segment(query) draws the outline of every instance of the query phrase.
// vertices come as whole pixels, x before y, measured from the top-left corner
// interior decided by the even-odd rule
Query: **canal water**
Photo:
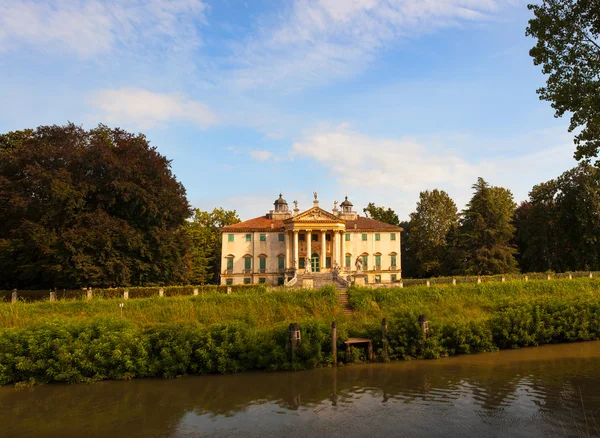
[[[0,388],[0,437],[7,437],[221,437],[242,436],[246,437],[387,436],[417,437],[430,436],[511,436],[515,437],[560,436],[586,437],[600,435],[600,341],[522,349],[436,360],[350,366],[291,373],[252,373],[191,377],[172,380],[148,379],[144,380],[100,382],[90,385],[49,385],[20,389],[9,387]]]

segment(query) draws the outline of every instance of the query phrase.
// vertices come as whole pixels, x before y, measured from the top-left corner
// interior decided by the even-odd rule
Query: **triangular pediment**
[[[337,216],[324,210],[319,207],[312,207],[312,208],[291,218],[284,221],[286,223],[318,222],[327,222],[344,223],[345,221]]]

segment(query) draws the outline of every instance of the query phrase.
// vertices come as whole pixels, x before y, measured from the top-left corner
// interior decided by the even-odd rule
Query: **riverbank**
[[[208,293],[190,297],[148,298],[127,301],[121,319],[118,299],[68,300],[51,302],[4,304],[0,305],[0,323],[4,328],[0,333],[0,384],[63,382],[77,383],[108,379],[126,379],[140,377],[173,377],[185,374],[229,373],[250,370],[283,370],[313,368],[333,364],[330,324],[336,320],[338,355],[343,362],[343,342],[349,337],[367,337],[373,339],[375,359],[380,361],[431,358],[525,346],[596,339],[600,339],[600,281],[595,279],[495,283],[398,289],[350,289],[349,294],[354,316],[344,316],[334,288],[311,291],[248,289],[238,294]],[[302,337],[294,362],[286,346],[288,325],[293,322],[299,323]],[[388,356],[384,358],[380,324],[383,317],[388,319]],[[417,322],[420,314],[428,315],[429,330],[425,335]],[[364,360],[364,353],[353,349],[350,360]]]

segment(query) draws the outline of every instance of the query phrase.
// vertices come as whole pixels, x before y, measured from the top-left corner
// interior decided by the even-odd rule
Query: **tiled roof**
[[[346,230],[350,230],[355,229],[355,224],[357,230],[393,230],[400,231],[403,229],[401,227],[385,223],[369,218],[358,216],[356,220],[345,220]]]
[[[224,227],[220,230],[223,232],[260,231],[276,230],[284,228],[284,222],[280,220],[271,219],[265,216],[259,217],[242,222]],[[377,230],[402,231],[401,227],[388,224],[369,218],[358,216],[356,220],[345,220],[346,230],[350,231],[354,229],[359,230]]]
[[[279,220],[271,219],[265,216],[259,217],[221,228],[221,231],[225,232],[230,231],[259,231],[275,229],[279,229],[284,227],[283,221]]]

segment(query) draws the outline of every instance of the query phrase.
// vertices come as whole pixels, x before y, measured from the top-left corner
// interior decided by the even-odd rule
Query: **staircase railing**
[[[285,287],[291,287],[295,285],[297,283],[298,279],[297,274],[297,270],[294,270],[294,274],[292,278],[290,279],[285,281],[284,284]]]

